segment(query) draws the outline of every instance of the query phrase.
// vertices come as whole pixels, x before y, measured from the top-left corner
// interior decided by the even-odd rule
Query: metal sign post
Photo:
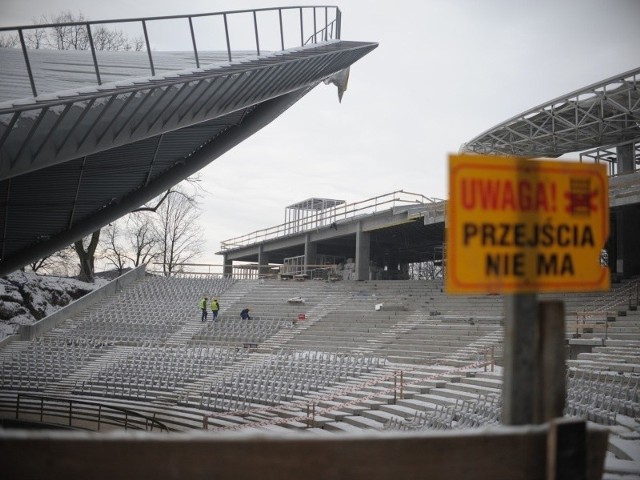
[[[450,160],[449,183],[450,197],[447,208],[447,293],[462,294],[495,293],[505,294],[504,382],[502,420],[504,424],[517,425],[541,423],[562,416],[565,402],[564,309],[562,302],[537,302],[537,292],[609,290],[609,269],[600,267],[599,258],[609,232],[608,181],[604,165],[477,155],[451,155]]]
[[[505,320],[503,394],[502,423],[506,425],[520,425],[533,423],[534,414],[535,390],[535,382],[533,377],[535,370],[537,352],[535,347],[536,327],[538,316],[537,294],[514,294],[505,296],[504,306]]]

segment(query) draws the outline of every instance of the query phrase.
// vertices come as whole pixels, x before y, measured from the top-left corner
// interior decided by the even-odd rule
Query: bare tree
[[[0,34],[0,48],[16,48],[20,43],[18,34]]]
[[[58,25],[51,28],[49,39],[49,47],[60,50],[87,50],[89,47],[89,40],[88,33],[85,23],[87,20],[82,13],[75,15],[69,11],[61,12],[50,18],[43,16],[42,19],[45,23],[60,24],[76,23],[72,25]]]
[[[34,49],[39,49],[47,47],[47,30],[43,28],[35,28],[26,30],[24,35],[25,41],[27,48]],[[43,23],[47,23],[45,15],[41,20],[35,19],[35,17],[32,21],[33,24]]]
[[[75,14],[69,11],[63,11],[53,16],[42,15],[40,18],[32,20],[34,24],[58,24],[52,27],[25,29],[25,41],[27,48],[34,49],[45,48],[63,50],[86,50],[90,49],[89,32],[86,23],[90,20],[81,13]],[[96,50],[122,50],[126,51],[133,50],[138,51],[143,50],[145,45],[144,38],[140,36],[130,39],[122,30],[109,28],[103,25],[95,25],[91,27],[91,36]],[[10,46],[19,46],[19,37],[15,35],[6,38],[5,42]],[[0,47],[4,46],[1,38],[0,40]]]
[[[143,37],[141,36],[136,36],[138,37],[134,37],[131,41],[131,46],[134,51],[140,51],[145,50],[145,41]]]
[[[32,49],[39,49],[44,48],[47,37],[46,30],[42,29],[34,29],[28,31],[25,35],[25,41],[27,48]]]
[[[92,37],[96,50],[112,50],[110,51],[121,50],[128,51],[134,49],[137,51],[141,50],[145,40],[142,39],[142,44],[139,48],[140,39],[136,38],[131,41],[123,31],[116,29],[109,29],[102,25],[100,25],[92,28]]]
[[[134,266],[138,266],[153,261],[158,255],[158,238],[155,234],[153,223],[153,218],[147,213],[143,212],[139,212],[128,216],[127,220],[128,242],[129,259],[132,261]]]
[[[163,201],[157,209],[158,217],[155,227],[155,232],[158,239],[159,257],[163,263],[163,272],[165,276],[169,276],[180,271],[180,265],[196,258],[202,251],[204,241],[197,224],[200,213],[197,204],[197,195],[187,193],[183,187],[179,185],[166,194]]]
[[[63,249],[53,253],[35,261],[31,262],[28,266],[33,273],[55,274],[62,275],[69,275],[70,271],[70,266],[74,252],[73,247],[69,246]]]
[[[101,231],[97,229],[90,237],[86,237],[75,242],[74,243],[74,248],[78,256],[80,269],[79,278],[82,281],[89,283],[93,283],[94,277],[95,252],[98,245]],[[84,241],[89,241],[85,248]]]
[[[100,244],[102,248],[102,257],[118,271],[118,275],[122,275],[128,259],[126,252],[126,247],[123,242],[122,227],[124,222],[120,221],[116,221],[103,228],[103,234],[101,235]]]

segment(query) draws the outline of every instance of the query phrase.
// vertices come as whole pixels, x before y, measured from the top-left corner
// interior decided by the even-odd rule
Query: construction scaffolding
[[[344,257],[329,255],[317,255],[316,264],[312,265],[305,264],[305,255],[285,258],[280,270],[280,277],[287,277],[304,276],[311,279],[331,279],[336,276],[337,269],[337,265],[344,262]]]
[[[316,228],[322,226],[329,226],[336,218],[336,212],[335,207],[347,203],[343,200],[316,198],[309,198],[309,199],[290,205],[285,208],[285,224],[287,227],[287,233],[296,233],[311,228]]]

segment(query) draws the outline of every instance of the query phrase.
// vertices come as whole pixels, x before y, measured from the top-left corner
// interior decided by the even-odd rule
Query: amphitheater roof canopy
[[[341,12],[336,7],[287,7],[206,14],[1,28],[0,36],[17,38],[16,48],[0,48],[0,64],[10,66],[0,71],[0,268],[2,275],[66,246],[136,208],[196,172],[276,118],[318,84],[345,69],[378,46],[374,43],[344,41],[340,39]],[[34,49],[29,42],[29,31],[45,32],[61,27],[82,28],[89,40],[101,27],[110,28],[113,23],[143,26],[145,43],[142,51],[104,51],[95,46],[95,41],[83,50]],[[179,52],[157,52],[147,32],[155,22],[179,21],[192,43]],[[218,50],[203,49],[211,29],[197,22],[218,21],[228,38]],[[248,36],[242,52],[234,50],[227,27],[242,21],[246,23],[240,32]],[[255,45],[254,51],[247,51],[246,45]]]
[[[470,140],[462,146],[461,152],[513,155],[531,157],[556,157],[564,154],[640,140],[640,68],[609,78],[554,99],[520,114],[501,123]]]

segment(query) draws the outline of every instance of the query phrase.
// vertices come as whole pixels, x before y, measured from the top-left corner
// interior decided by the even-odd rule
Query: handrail
[[[97,419],[93,419],[97,424],[97,430],[99,431],[102,423],[106,423],[103,418],[103,410],[106,409],[124,414],[124,422],[114,417],[109,418],[109,423],[117,425],[123,424],[126,431],[129,427],[133,428],[137,425],[142,425],[143,420],[145,431],[153,431],[155,427],[162,431],[170,432],[168,426],[156,419],[155,414],[151,417],[127,408],[115,406],[97,402],[93,402],[62,397],[56,397],[23,393],[18,393],[16,400],[16,420],[20,420],[21,398],[40,400],[40,405],[39,409],[40,421],[41,423],[45,415],[50,415],[59,416],[61,410],[51,406],[49,410],[45,409],[45,402],[49,402],[68,405],[68,426],[72,428],[74,416],[73,405],[84,405],[93,407],[97,407]],[[140,419],[139,423],[132,421],[129,417],[136,417]],[[76,417],[76,420],[80,418],[85,421],[92,419],[84,417]],[[27,413],[26,406],[23,412]]]
[[[26,71],[34,98],[38,96],[38,91],[31,64],[27,42],[24,35],[24,31],[74,27],[82,29],[86,32],[87,42],[78,49],[91,51],[97,86],[103,84],[102,79],[91,27],[95,25],[122,24],[140,23],[144,34],[144,49],[147,53],[151,76],[156,76],[156,68],[154,68],[153,53],[156,49],[152,48],[147,31],[147,27],[150,22],[157,22],[169,20],[187,20],[184,27],[191,39],[194,61],[193,69],[201,67],[199,57],[202,50],[198,49],[193,27],[193,19],[207,17],[222,17],[225,26],[226,50],[229,63],[233,60],[232,47],[229,41],[229,33],[227,20],[229,16],[253,13],[252,21],[257,55],[260,55],[260,37],[256,13],[261,12],[277,12],[281,51],[285,50],[284,29],[282,14],[283,10],[299,10],[300,47],[310,43],[318,43],[340,38],[340,30],[341,12],[337,6],[327,5],[317,6],[289,6],[226,11],[206,13],[148,17],[138,17],[132,18],[71,22],[0,27],[0,33],[16,32],[15,45],[22,50]],[[313,11],[313,33],[305,43],[303,36],[305,29],[304,11]],[[319,29],[316,25],[316,9],[323,9],[325,13],[325,25]],[[329,21],[329,13],[331,9],[333,19]]]
[[[349,204],[341,204],[318,211],[305,219],[289,221],[279,225],[259,230],[237,237],[221,241],[221,250],[223,251],[246,246],[268,240],[299,233],[335,224],[335,222],[354,218],[358,216],[391,210],[396,207],[413,205],[427,208],[445,201],[440,199],[428,197],[422,195],[401,190]]]
[[[280,265],[276,264],[262,265],[255,263],[246,263],[239,265],[233,265],[230,272],[224,270],[229,265],[219,264],[189,263],[182,263],[174,265],[174,269],[171,273],[170,277],[200,277],[246,279],[273,278],[292,275],[292,273],[303,275],[308,275],[309,278],[336,279],[338,267],[336,264],[326,264]],[[150,274],[160,275],[165,276],[165,270],[161,268],[155,270],[149,267],[146,271]],[[188,270],[191,267],[206,267],[207,271]],[[163,262],[154,262],[150,265],[156,265],[160,267],[167,264]],[[266,270],[269,272],[262,272]]]
[[[302,45],[306,45],[310,43],[317,43],[315,40],[319,34],[322,34],[323,41],[327,41],[329,37],[329,29],[331,26],[331,36],[333,32],[333,27],[335,26],[336,22],[336,20],[334,20],[325,27],[311,35]],[[314,38],[314,42],[310,41]]]
[[[114,19],[87,21],[89,20],[74,22],[27,25],[18,25],[6,27],[0,27],[0,31],[8,31],[22,29],[30,29],[71,26],[90,24],[90,25],[116,23],[125,23],[146,21],[167,20],[202,17],[218,15],[247,13],[258,12],[296,9],[319,8],[331,8],[339,11],[338,7],[334,5],[302,5],[298,6],[267,7],[263,8],[236,10],[230,10],[218,12],[211,12],[195,14],[170,15],[166,16],[136,17],[122,19]]]

